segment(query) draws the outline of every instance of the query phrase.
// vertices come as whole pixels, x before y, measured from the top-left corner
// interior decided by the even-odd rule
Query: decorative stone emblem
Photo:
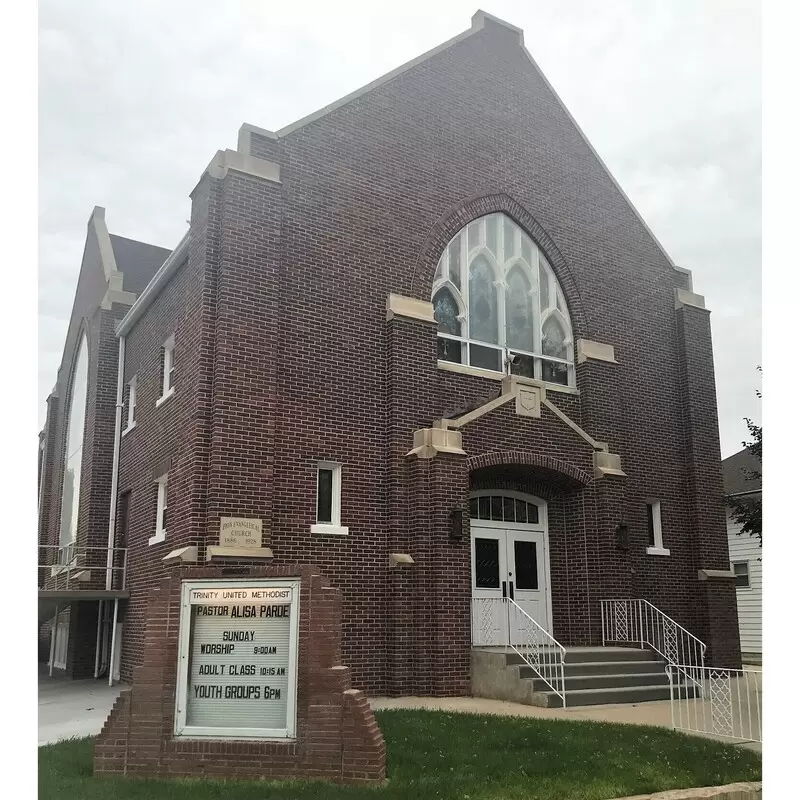
[[[539,389],[534,387],[527,387],[519,386],[516,400],[516,414],[527,417],[539,418],[541,415],[541,395]]]

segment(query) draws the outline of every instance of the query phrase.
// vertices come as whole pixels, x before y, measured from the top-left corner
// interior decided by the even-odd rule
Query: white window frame
[[[310,528],[312,534],[349,535],[349,528],[341,525],[341,497],[342,463],[323,461],[316,464],[316,472],[315,513],[315,519],[318,512],[319,484],[320,471],[325,470],[332,471],[331,508],[331,520],[322,522],[318,520]]]
[[[156,402],[156,406],[158,406],[169,398],[173,396],[175,390],[174,383],[170,387],[170,377],[174,371],[174,360],[175,338],[174,333],[162,344],[162,360],[163,364],[162,375],[162,393]]]
[[[163,526],[164,511],[168,508],[168,482],[169,473],[164,473],[155,480],[157,488],[156,530],[154,534],[148,541],[149,545],[165,541],[167,530]]]
[[[661,502],[657,500],[648,500],[647,503],[648,508],[652,508],[653,524],[653,533],[654,545],[649,545],[646,549],[647,554],[669,556],[671,551],[664,547],[661,514]]]
[[[431,296],[431,301],[441,289],[448,289],[459,309],[458,319],[461,325],[462,336],[440,333],[437,337],[460,343],[461,357],[459,362],[438,360],[439,367],[456,371],[473,371],[502,376],[506,371],[508,356],[515,355],[531,357],[534,363],[534,378],[555,389],[575,389],[574,344],[571,322],[563,292],[549,263],[534,241],[507,215],[496,212],[472,221],[462,228],[445,247],[436,270]],[[494,344],[470,338],[468,313],[469,305],[469,268],[478,255],[484,256],[494,272],[498,322],[498,342]],[[506,345],[506,278],[516,266],[520,266],[530,282],[530,301],[533,307],[534,329],[534,346],[533,351],[510,349]],[[551,315],[557,319],[565,334],[566,360],[542,354],[542,329]],[[470,363],[470,345],[498,351],[499,371],[477,366]],[[565,365],[567,369],[567,384],[542,380],[542,362]],[[452,281],[450,274],[450,251],[455,242],[458,246],[460,291]],[[493,217],[498,218],[496,256],[488,249],[487,221]],[[541,310],[539,285],[540,265],[547,278],[548,306]],[[513,251],[507,252],[503,225],[507,221],[511,223],[513,231]],[[469,229],[477,228],[477,245],[469,248]],[[522,243],[530,250],[530,264],[523,256]],[[454,365],[460,366],[462,370],[453,370]]]
[[[736,591],[748,591],[752,589],[750,568],[749,567],[749,560],[737,560],[731,562],[731,570],[734,574],[734,583]],[[745,586],[736,585],[735,581],[736,577],[741,577],[736,575],[735,567],[738,565],[744,565],[746,570],[745,574],[747,578],[747,585]]]
[[[125,427],[122,432],[123,436],[136,426],[135,412],[136,408],[137,378],[135,374],[127,384],[127,414]]]

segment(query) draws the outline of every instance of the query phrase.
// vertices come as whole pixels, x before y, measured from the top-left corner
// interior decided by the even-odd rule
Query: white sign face
[[[188,581],[183,583],[175,725],[176,735],[222,738],[293,738],[295,725],[297,633],[298,625],[299,581],[284,580],[232,581]]]
[[[260,548],[262,544],[262,529],[263,523],[261,519],[256,518],[220,517],[220,546],[227,547],[252,548]]]

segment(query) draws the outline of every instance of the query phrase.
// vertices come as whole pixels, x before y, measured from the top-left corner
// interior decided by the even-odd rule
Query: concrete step
[[[565,676],[564,682],[568,693],[584,689],[623,688],[643,686],[670,685],[665,671],[652,673],[613,674],[603,675],[573,676]],[[523,678],[530,680],[533,690],[539,692],[547,692],[552,691],[545,681],[530,674],[526,674]],[[532,672],[529,667],[525,667],[526,673]]]
[[[566,649],[564,658],[566,664],[607,662],[616,661],[626,662],[639,661],[659,661],[659,655],[649,649],[614,647],[575,647]],[[558,652],[551,648],[540,648],[541,657],[545,661],[554,662],[558,661]],[[510,651],[506,653],[506,663],[510,665],[524,663],[523,657],[516,652]]]
[[[665,666],[663,661],[636,660],[634,661],[586,662],[566,663],[564,669],[565,675],[598,675],[644,673],[664,673]]]
[[[567,707],[608,704],[623,704],[669,700],[670,696],[669,685],[655,685],[653,686],[638,686],[619,688],[603,688],[568,690],[566,694]],[[535,704],[549,707],[558,707],[562,705],[562,700],[553,692],[542,692],[537,694],[536,699],[542,701]],[[696,688],[692,687],[687,687],[682,690],[682,696],[695,697]]]

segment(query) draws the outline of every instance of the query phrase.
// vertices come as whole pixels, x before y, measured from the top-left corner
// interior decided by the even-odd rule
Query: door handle
[[[506,586],[506,581],[502,581],[502,598],[506,600],[507,595]]]
[[[513,581],[509,581],[509,596],[511,600],[514,600],[514,583]]]

